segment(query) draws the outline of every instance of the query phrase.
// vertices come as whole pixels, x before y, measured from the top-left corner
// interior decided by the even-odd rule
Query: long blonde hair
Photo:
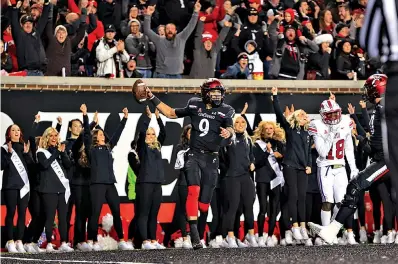
[[[274,131],[272,138],[273,139],[277,141],[284,142],[286,141],[286,137],[284,129],[280,127],[280,125],[275,122],[271,121],[261,121],[257,127],[254,132],[254,134],[252,137],[253,141],[266,139],[265,138],[264,136],[265,134],[265,127],[268,125],[272,126]]]
[[[299,109],[290,114],[286,119],[292,129],[301,129],[300,122],[299,124],[298,116],[300,113],[304,113],[306,114],[304,110],[300,109]],[[305,131],[307,131],[309,126],[309,120],[307,120],[307,122],[303,127]]]
[[[252,144],[252,140],[250,136],[248,134],[246,129],[248,124],[247,123],[245,119],[241,116],[235,116],[233,119],[234,129],[236,133],[235,126],[235,124],[239,118],[243,119],[245,121],[246,125],[245,129],[243,133],[245,140],[248,145],[251,144]]]
[[[48,127],[44,132],[41,138],[40,139],[39,143],[39,147],[44,149],[48,149],[49,146],[48,143],[51,133],[56,132],[57,134],[58,139],[57,140],[57,145],[61,144],[60,143],[60,140],[58,131],[54,128],[52,127]]]
[[[160,151],[161,147],[161,145],[157,138],[155,131],[156,130],[152,127],[150,127],[147,129],[147,133],[150,130],[152,130],[155,135],[155,139],[154,142],[150,143],[148,143],[145,139],[145,142],[151,150],[152,149],[156,149]]]

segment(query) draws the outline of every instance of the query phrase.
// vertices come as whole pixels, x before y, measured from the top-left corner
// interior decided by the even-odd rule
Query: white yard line
[[[99,263],[118,264],[143,264],[145,263],[134,262],[130,262],[110,261],[94,261],[76,260],[72,260],[52,259],[39,259],[27,258],[9,257],[1,256],[1,259],[4,260],[9,259],[9,260],[28,261],[45,262],[49,262],[68,263]]]

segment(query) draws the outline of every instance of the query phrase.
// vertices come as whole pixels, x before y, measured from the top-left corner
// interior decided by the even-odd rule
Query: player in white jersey
[[[329,225],[332,216],[331,209],[335,203],[334,210],[336,214],[344,197],[348,183],[348,179],[345,167],[345,156],[351,170],[351,179],[357,175],[359,171],[356,166],[354,153],[354,149],[351,132],[353,124],[351,120],[348,116],[342,116],[340,106],[333,100],[329,99],[322,102],[320,110],[321,120],[315,120],[311,121],[308,131],[313,136],[316,149],[319,155],[317,160],[318,172],[318,182],[322,198],[322,204],[321,217],[322,225]],[[355,241],[352,229],[348,229],[346,236],[347,243],[355,245]]]

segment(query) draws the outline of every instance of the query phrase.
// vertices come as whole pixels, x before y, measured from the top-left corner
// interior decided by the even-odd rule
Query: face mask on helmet
[[[221,90],[217,90],[215,89],[210,91],[207,93],[208,101],[213,105],[211,106],[216,107],[220,106],[223,102],[223,92]]]
[[[326,113],[322,113],[321,116],[324,123],[330,125],[336,125],[340,123],[341,119],[341,110],[337,110],[335,111]]]
[[[362,97],[364,101],[367,101],[373,104],[376,104],[376,100],[377,98],[381,98],[385,91],[388,77],[386,75],[382,74],[374,74],[367,79],[363,88],[363,93]]]
[[[209,78],[211,79],[206,80],[202,86],[201,87],[201,91],[202,99],[206,104],[210,104],[213,106],[211,107],[216,107],[220,106],[223,102],[224,98],[225,89],[224,87],[219,80],[214,78]]]

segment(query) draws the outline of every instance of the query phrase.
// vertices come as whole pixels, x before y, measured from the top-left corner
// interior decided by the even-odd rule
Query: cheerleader
[[[28,164],[32,164],[33,160],[29,154],[29,145],[24,143],[23,135],[19,126],[14,124],[7,128],[5,136],[6,140],[6,144],[3,145],[1,151],[1,169],[4,171],[3,174],[2,190],[4,195],[4,200],[6,207],[5,228],[6,226],[6,248],[9,253],[26,253],[22,240],[24,235],[26,211],[29,201],[29,197],[30,187],[28,175]],[[17,229],[16,236],[14,237],[13,221],[16,211],[18,212]],[[15,237],[16,242],[13,241]]]
[[[159,211],[162,198],[162,184],[164,181],[164,170],[161,152],[161,146],[166,138],[165,129],[162,121],[160,117],[157,109],[155,113],[160,130],[158,138],[153,127],[148,128],[152,115],[148,106],[146,108],[146,114],[143,115],[144,120],[141,126],[137,143],[137,151],[140,162],[140,168],[137,180],[139,184],[137,207],[138,211],[137,225],[142,241],[143,239],[142,249],[164,249],[165,247],[157,242],[156,238],[157,222],[157,216]]]
[[[61,241],[60,251],[67,252],[74,251],[67,243],[68,242],[67,221],[67,213],[68,203],[70,196],[70,190],[69,181],[67,178],[66,170],[72,166],[69,158],[65,152],[65,144],[61,144],[58,131],[54,128],[50,127],[46,129],[41,138],[37,152],[37,159],[39,166],[40,183],[38,189],[41,199],[45,216],[45,228],[47,243],[46,251],[50,252],[54,251],[54,244],[52,244],[52,237],[53,225],[56,213],[58,213],[58,222]]]
[[[243,206],[243,212],[248,229],[248,233],[246,236],[247,244],[253,247],[258,247],[254,233],[254,223],[253,206],[255,198],[255,188],[250,172],[255,171],[254,158],[252,148],[252,142],[246,131],[247,124],[244,118],[239,116],[234,121],[234,129],[236,134],[236,138],[232,139],[230,145],[223,149],[226,164],[228,168],[226,174],[221,183],[223,189],[224,199],[223,207],[224,208],[224,214],[222,218],[222,233],[225,238],[222,244],[222,247],[234,248],[238,247],[234,232],[234,221],[241,202]]]
[[[123,231],[120,216],[120,199],[115,185],[116,180],[113,168],[112,148],[116,145],[127,122],[128,112],[127,108],[122,109],[124,116],[116,131],[107,144],[105,134],[102,129],[94,129],[91,133],[87,113],[87,106],[84,104],[79,108],[83,114],[84,140],[85,150],[90,168],[90,186],[91,212],[88,225],[88,244],[91,250],[98,251],[103,250],[98,243],[98,222],[104,200],[108,203],[114,220],[114,227],[117,233],[119,240],[118,247],[122,250],[133,250],[133,245],[124,241]]]
[[[302,110],[296,110],[286,118],[283,114],[279,104],[279,100],[277,95],[278,89],[274,86],[272,89],[274,110],[278,120],[280,120],[281,127],[285,130],[286,136],[286,152],[283,160],[284,170],[284,176],[287,189],[289,214],[292,222],[292,235],[297,240],[309,240],[308,233],[306,227],[306,207],[305,203],[308,180],[308,176],[311,172],[312,161],[310,136],[307,130],[309,125],[309,119],[307,114]]]
[[[256,129],[252,138],[255,143],[253,151],[255,160],[256,174],[256,187],[260,210],[257,218],[258,228],[258,243],[260,247],[272,247],[276,245],[278,240],[273,234],[274,232],[280,199],[281,191],[284,181],[281,165],[284,153],[285,131],[274,122],[268,121],[261,121]],[[267,213],[267,197],[269,197],[269,201],[270,209],[268,234],[264,233],[265,214]]]

